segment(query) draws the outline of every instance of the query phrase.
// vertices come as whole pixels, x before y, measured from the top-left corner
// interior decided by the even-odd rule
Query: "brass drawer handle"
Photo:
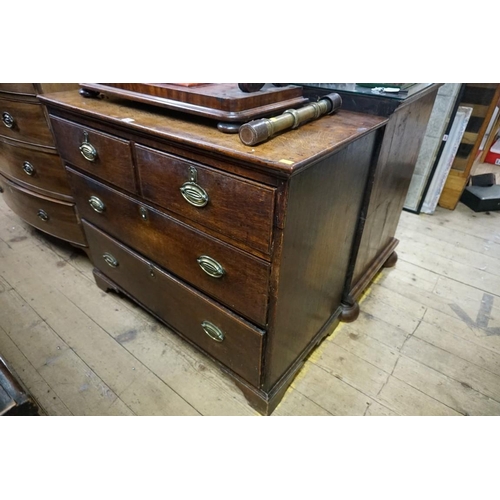
[[[204,189],[200,186],[195,183],[190,182],[186,182],[181,186],[180,190],[183,197],[187,201],[192,205],[199,208],[206,206],[208,202],[208,195]]]
[[[95,196],[91,196],[88,201],[93,210],[97,212],[98,213],[103,213],[105,209],[105,205],[104,204],[99,198]]]
[[[207,193],[202,187],[197,184],[197,171],[195,167],[190,167],[189,172],[189,181],[185,182],[180,188],[181,193],[185,200],[189,202],[192,205],[199,208],[206,206],[208,202],[209,198]]]
[[[88,137],[88,132],[84,131],[84,139],[83,143],[79,146],[79,149],[83,157],[87,160],[91,162],[95,161],[97,157],[97,151],[95,147],[89,142]]]
[[[214,259],[205,255],[203,255],[196,259],[199,265],[204,272],[212,277],[217,278],[221,278],[225,273],[225,271],[221,264],[220,264]]]
[[[39,209],[37,215],[42,221],[47,222],[49,219],[49,215],[43,209]]]
[[[2,115],[2,121],[4,125],[8,128],[13,128],[15,121],[13,117],[10,113],[6,112],[3,112]]]
[[[111,267],[115,268],[119,266],[117,259],[112,255],[111,254],[106,252],[106,253],[103,254],[103,258],[107,264]]]
[[[225,336],[221,329],[210,322],[208,321],[202,321],[201,325],[206,334],[213,340],[217,342],[221,342],[224,340]]]
[[[27,175],[32,176],[34,175],[35,171],[35,170],[31,163],[27,161],[26,160],[23,164],[23,170]]]

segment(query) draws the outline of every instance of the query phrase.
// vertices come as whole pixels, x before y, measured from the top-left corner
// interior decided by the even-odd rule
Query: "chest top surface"
[[[331,116],[325,116],[277,136],[262,144],[251,146],[244,145],[237,134],[224,134],[217,129],[214,122],[182,114],[160,110],[145,105],[107,98],[98,99],[82,97],[76,90],[40,96],[40,100],[49,106],[51,113],[65,112],[75,116],[81,116],[110,124],[116,127],[118,134],[120,129],[189,147],[194,147],[208,154],[223,154],[241,162],[252,164],[279,176],[289,176],[304,168],[312,162],[341,149],[353,141],[384,125],[388,120],[381,117],[341,110]]]

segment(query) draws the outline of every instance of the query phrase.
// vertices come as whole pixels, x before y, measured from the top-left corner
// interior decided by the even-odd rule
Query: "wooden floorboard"
[[[500,212],[478,215],[460,203],[455,211],[438,208],[434,215],[402,214],[396,237],[400,240],[397,266],[381,271],[360,300],[361,312],[357,322],[340,325],[310,356],[275,411],[273,416],[386,416],[409,415],[423,416],[500,415]],[[47,415],[206,415],[257,416],[236,386],[213,363],[132,302],[113,293],[104,293],[95,286],[90,262],[83,251],[43,234],[23,222],[7,207],[0,196],[0,352]]]

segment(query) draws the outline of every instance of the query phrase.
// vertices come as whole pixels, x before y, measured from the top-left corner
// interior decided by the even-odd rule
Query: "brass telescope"
[[[259,119],[247,123],[241,126],[239,130],[239,135],[240,139],[245,145],[252,146],[262,142],[268,139],[274,135],[284,130],[297,128],[302,124],[308,121],[316,119],[326,114],[332,114],[340,108],[342,103],[340,95],[336,93],[332,93],[322,97],[318,102],[311,103],[299,109],[289,109],[282,114],[276,117]]]

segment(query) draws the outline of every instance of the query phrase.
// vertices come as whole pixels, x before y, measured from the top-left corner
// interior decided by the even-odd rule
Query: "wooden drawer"
[[[0,83],[0,92],[6,92],[15,94],[30,95],[36,95],[37,91],[33,83]]]
[[[2,189],[4,198],[8,206],[20,217],[28,223],[45,232],[62,239],[78,245],[86,245],[85,237],[82,228],[77,219],[74,204],[58,201],[42,196],[33,193],[18,186],[0,175],[0,186]]]
[[[54,147],[54,143],[53,138],[45,117],[43,106],[37,103],[18,101],[14,99],[0,97],[0,135],[9,138],[38,145]]]
[[[69,177],[81,218],[89,221],[168,270],[257,324],[264,325],[266,321],[270,264],[238,249],[209,236],[139,201],[110,188],[86,176],[68,168]],[[202,257],[216,260],[211,267],[217,275],[217,262],[224,269],[221,277],[213,277],[203,270],[198,261]],[[102,212],[98,213],[88,201],[94,196],[100,201],[94,200],[94,205],[103,204]],[[207,269],[206,259],[200,263]]]
[[[70,188],[67,179],[67,175],[60,158],[57,154],[45,153],[37,150],[24,147],[16,146],[0,141],[0,172],[11,178],[28,185],[46,191],[49,196],[62,197],[71,197]]]
[[[93,129],[84,127],[62,119],[51,117],[51,121],[59,153],[66,162],[116,186],[133,193],[137,193],[134,169],[129,141],[112,136]]]
[[[270,254],[274,209],[275,189],[239,178],[233,175],[142,146],[136,145],[136,157],[143,197],[165,208],[242,242],[265,253]]]
[[[162,319],[172,327],[222,363],[254,385],[259,387],[260,379],[263,332],[179,281],[136,253],[121,244],[93,226],[83,221],[93,262],[101,272],[148,309]],[[223,341],[217,337],[218,331],[210,328],[206,321],[223,332]],[[216,341],[205,331],[202,325],[214,336]]]

